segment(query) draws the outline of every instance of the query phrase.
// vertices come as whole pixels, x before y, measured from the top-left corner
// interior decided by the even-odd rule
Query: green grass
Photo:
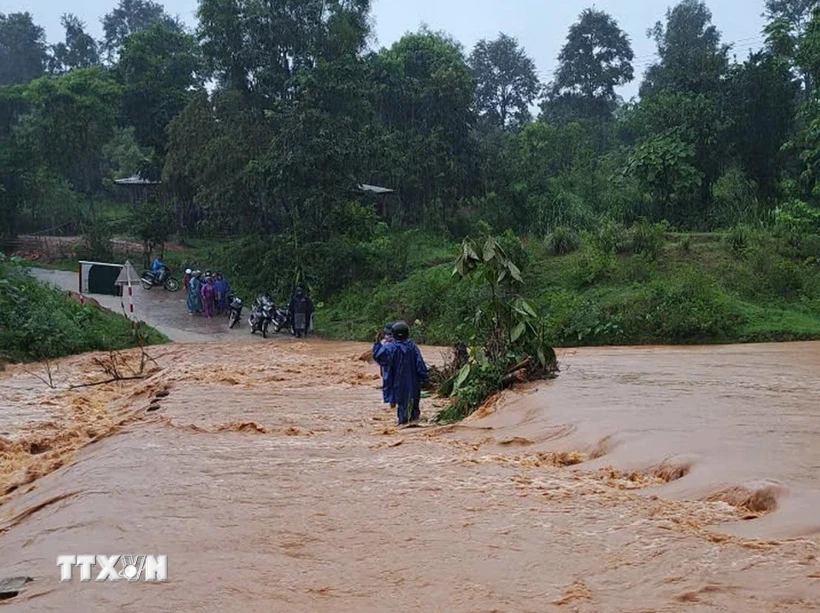
[[[543,239],[525,239],[524,294],[546,318],[556,346],[754,342],[820,339],[820,266],[802,254],[782,253],[778,241],[767,235],[752,232],[743,251],[734,250],[726,234],[707,233],[667,234],[657,254],[635,255],[628,248],[617,254],[601,254],[587,239],[578,251],[554,256]],[[317,302],[316,324],[319,334],[334,339],[369,341],[386,322],[403,318],[413,324],[413,337],[424,343],[446,344],[469,339],[471,319],[483,298],[481,285],[453,280],[451,271],[458,244],[420,231],[406,233],[392,232],[372,257],[377,265],[363,263],[366,280],[350,284]],[[192,238],[183,252],[166,253],[166,263],[180,276],[185,267],[223,271],[243,298],[250,299],[260,289],[287,285],[273,265],[252,270],[231,252],[232,242]],[[407,259],[398,267],[379,267],[379,262],[397,252]],[[75,261],[54,264],[59,269],[76,270]]]
[[[91,351],[123,350],[143,344],[150,345],[168,342],[167,338],[157,331],[143,324],[136,329],[127,318],[109,311],[88,304],[82,305],[68,297],[65,293],[31,277],[16,266],[0,261],[0,360],[22,362],[61,357]]]
[[[52,270],[58,270],[72,272],[78,272],[78,260],[74,259],[65,259],[54,262],[45,262],[26,260],[21,260],[26,267],[33,268],[38,268]]]
[[[655,259],[633,254],[603,255],[588,246],[568,255],[553,256],[543,241],[527,240],[528,264],[524,272],[525,294],[547,318],[556,346],[636,344],[728,343],[820,339],[820,267],[778,254],[770,242],[757,243],[739,258],[721,234],[694,234],[683,249],[684,236],[668,234],[662,250]],[[401,318],[415,323],[414,337],[425,343],[447,344],[464,338],[467,322],[481,299],[480,288],[452,280],[446,252],[453,258],[457,247],[452,244],[443,249],[441,242],[434,251],[421,246],[413,251],[419,265],[406,277],[395,282],[354,284],[327,300],[327,306],[317,312],[317,329],[327,337],[354,340],[369,340],[384,322]]]

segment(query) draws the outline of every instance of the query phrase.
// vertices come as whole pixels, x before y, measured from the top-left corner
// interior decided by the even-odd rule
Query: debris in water
[[[17,577],[3,578],[0,582],[0,600],[4,600],[16,597],[24,586],[33,580],[31,577],[19,576]]]
[[[151,403],[147,409],[148,412],[153,412],[159,410],[162,406],[158,403]]]
[[[564,595],[559,599],[553,601],[553,604],[560,606],[566,605],[576,600],[592,600],[592,593],[586,585],[583,580],[578,580],[564,590]]]

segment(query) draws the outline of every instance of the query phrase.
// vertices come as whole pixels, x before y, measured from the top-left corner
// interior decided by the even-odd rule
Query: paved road
[[[209,320],[199,316],[190,316],[185,303],[186,296],[184,290],[174,293],[158,288],[147,290],[138,285],[133,288],[134,309],[136,318],[147,323],[175,342],[198,342],[244,340],[251,336],[245,319],[233,330],[227,328],[227,318],[219,317]],[[79,286],[79,274],[72,272],[32,268],[31,272],[37,278],[62,289],[78,292]],[[116,312],[123,312],[123,298],[105,295],[89,294],[103,306]],[[125,309],[128,309],[127,295],[125,299]]]

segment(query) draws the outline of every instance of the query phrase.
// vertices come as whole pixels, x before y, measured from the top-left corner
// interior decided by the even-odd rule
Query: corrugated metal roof
[[[394,193],[393,189],[377,186],[365,184],[360,184],[358,187],[360,191],[368,192],[378,194]]]
[[[131,177],[120,179],[115,180],[115,184],[120,185],[159,185],[161,181],[152,181],[144,179],[137,175]]]

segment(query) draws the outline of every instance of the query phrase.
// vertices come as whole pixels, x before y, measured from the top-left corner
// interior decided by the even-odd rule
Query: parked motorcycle
[[[275,309],[272,324],[274,333],[279,333],[284,329],[289,330],[291,327],[290,317],[288,311],[280,307]]]
[[[233,328],[239,321],[241,317],[243,306],[242,300],[236,296],[229,296],[229,328]]]
[[[256,301],[249,317],[249,322],[251,329],[251,335],[258,331],[262,332],[263,338],[267,338],[268,330],[273,318],[275,307],[272,301],[266,296],[259,296]]]
[[[156,274],[149,270],[147,270],[142,272],[140,279],[140,281],[144,289],[149,290],[156,286],[164,287],[167,291],[174,292],[178,291],[180,288],[180,283],[166,270]]]

